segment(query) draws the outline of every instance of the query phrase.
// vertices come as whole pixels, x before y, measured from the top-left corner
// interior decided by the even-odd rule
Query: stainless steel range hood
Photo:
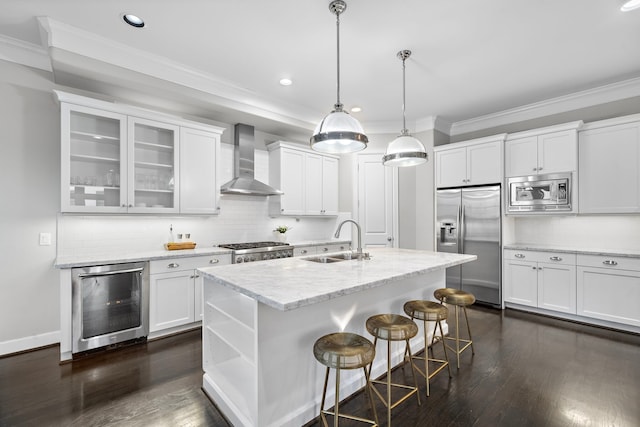
[[[221,194],[229,194],[259,196],[282,195],[283,192],[255,179],[254,168],[254,127],[246,124],[236,124],[234,138],[234,179],[222,185],[220,189]]]

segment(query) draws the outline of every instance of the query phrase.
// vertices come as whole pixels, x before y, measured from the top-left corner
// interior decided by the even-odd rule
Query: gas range
[[[282,258],[293,257],[293,247],[286,243],[267,241],[262,242],[234,243],[217,245],[219,247],[233,250],[232,259],[232,263],[242,263]]]

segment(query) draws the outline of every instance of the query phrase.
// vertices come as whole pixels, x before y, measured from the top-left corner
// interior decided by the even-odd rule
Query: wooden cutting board
[[[189,249],[193,249],[197,246],[195,242],[172,242],[170,243],[166,243],[164,247],[168,250],[178,250]]]

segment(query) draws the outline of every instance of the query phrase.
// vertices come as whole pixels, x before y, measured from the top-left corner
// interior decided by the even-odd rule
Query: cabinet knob
[[[219,263],[219,259],[210,259],[209,262],[209,264],[215,264]]]
[[[167,265],[167,268],[178,268],[179,266],[179,264],[177,263],[171,263]]]
[[[614,266],[618,265],[617,261],[613,260],[607,260],[603,261],[603,265]]]
[[[326,248],[325,246],[323,249],[324,252],[327,252],[328,250],[327,246]]]
[[[519,258],[520,259],[525,258],[525,255],[520,253],[516,253],[514,256],[515,258]]]
[[[302,249],[301,254],[303,254],[303,255],[307,253],[307,250],[303,250]]]
[[[549,258],[551,261],[562,261],[562,258],[557,256],[554,256]]]
[[[537,270],[537,267],[535,266],[532,267],[533,270]]]

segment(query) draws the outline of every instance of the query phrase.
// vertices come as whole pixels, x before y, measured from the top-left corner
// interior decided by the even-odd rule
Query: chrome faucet
[[[367,253],[363,253],[362,250],[361,233],[361,229],[358,223],[354,220],[348,219],[339,224],[336,231],[334,235],[335,238],[339,238],[341,229],[344,224],[348,222],[352,223],[356,226],[357,230],[357,249],[356,256],[359,261],[365,259],[370,259],[369,254]]]

